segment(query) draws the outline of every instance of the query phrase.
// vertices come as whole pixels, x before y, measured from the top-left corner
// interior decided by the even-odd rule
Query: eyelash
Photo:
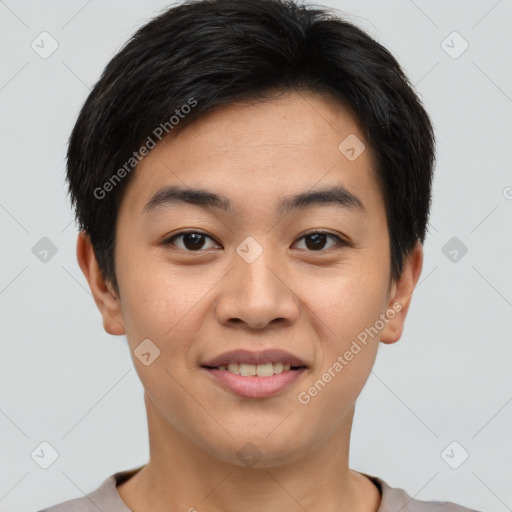
[[[302,240],[308,236],[316,234],[323,234],[333,238],[337,239],[337,243],[333,246],[327,249],[311,250],[305,249],[309,252],[315,253],[316,252],[326,252],[332,249],[350,246],[349,242],[332,233],[325,231],[319,230],[321,231],[311,231],[306,233],[301,236],[298,240]],[[173,245],[174,240],[187,234],[199,234],[207,238],[214,240],[213,238],[200,231],[194,230],[188,231],[183,231],[173,235],[173,236],[163,242],[163,245]],[[208,249],[200,249],[195,251],[180,247],[178,248],[186,252],[197,253],[203,252]]]

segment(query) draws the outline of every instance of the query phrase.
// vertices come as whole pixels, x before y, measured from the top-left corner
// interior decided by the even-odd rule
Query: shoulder
[[[481,512],[449,501],[426,501],[418,500],[412,497],[404,490],[400,488],[396,488],[389,486],[386,482],[379,478],[374,476],[365,474],[381,491],[381,504],[377,512],[395,512],[399,510],[403,512]]]
[[[69,500],[52,506],[41,510],[38,512],[89,512],[98,511],[97,507],[88,501],[86,497]]]
[[[39,511],[37,512],[98,512],[98,510],[105,512],[132,512],[121,499],[116,489],[117,485],[123,482],[140,470],[143,466],[136,468],[118,472],[109,476],[97,489],[82,497],[77,498],[65,501]]]
[[[102,510],[100,502],[104,501],[105,495],[109,490],[115,488],[115,482],[114,475],[112,475],[103,482],[99,488],[85,496],[65,501],[39,511],[40,512],[97,512],[98,508]]]

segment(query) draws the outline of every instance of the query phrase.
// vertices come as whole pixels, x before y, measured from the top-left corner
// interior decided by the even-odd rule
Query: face
[[[391,282],[389,239],[384,202],[375,178],[370,150],[354,115],[329,96],[293,93],[264,103],[233,105],[203,117],[175,136],[164,140],[143,159],[125,192],[118,215],[115,261],[120,296],[105,300],[102,309],[106,331],[127,336],[134,364],[144,387],[147,406],[152,410],[150,422],[162,432],[176,433],[222,460],[243,464],[239,451],[257,451],[260,466],[286,463],[349,431],[355,402],[369,375],[380,341],[391,343],[400,337],[410,293],[421,268],[421,257],[410,273],[407,266],[402,283]],[[178,194],[179,189],[202,190],[208,195]]]

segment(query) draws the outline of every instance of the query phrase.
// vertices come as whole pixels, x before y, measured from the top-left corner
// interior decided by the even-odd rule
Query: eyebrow
[[[222,210],[228,213],[234,213],[238,211],[233,205],[228,197],[214,193],[208,190],[171,185],[163,188],[156,192],[143,208],[144,213],[148,214],[163,207],[167,207],[181,203],[188,203],[208,209]],[[338,207],[363,213],[366,211],[363,203],[358,197],[341,185],[335,186],[314,191],[308,191],[282,198],[278,208],[278,212],[285,213],[295,210],[301,210],[309,207],[327,205],[333,205]]]

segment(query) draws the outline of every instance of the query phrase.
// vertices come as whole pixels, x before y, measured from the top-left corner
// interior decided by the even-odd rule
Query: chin
[[[294,462],[308,451],[308,447],[299,435],[294,435],[283,429],[280,436],[274,432],[269,435],[270,430],[262,431],[259,435],[255,434],[224,438],[222,442],[211,445],[211,439],[209,439],[206,448],[212,455],[225,462],[244,468],[262,469],[283,466]]]

